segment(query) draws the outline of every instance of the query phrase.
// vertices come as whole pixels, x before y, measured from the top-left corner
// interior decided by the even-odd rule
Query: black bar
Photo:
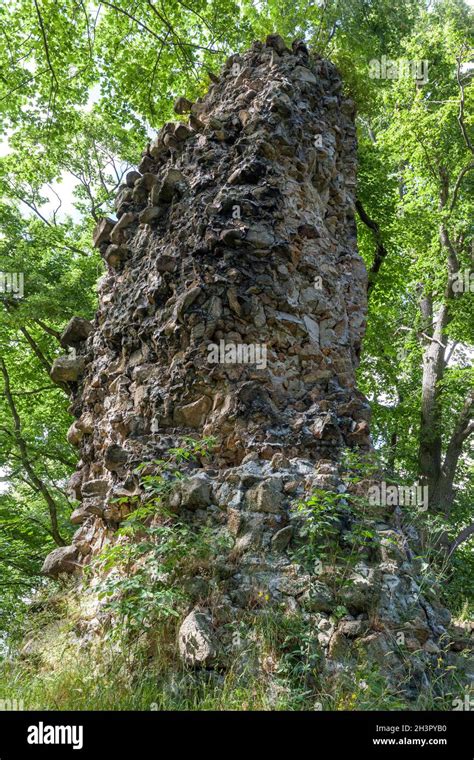
[[[473,714],[466,710],[458,712],[227,712],[19,712],[0,712],[0,760],[16,760],[25,756],[29,758],[96,758],[117,760],[144,757],[180,758],[189,751],[191,760],[198,755],[225,758],[239,752],[246,758],[258,751],[263,760],[273,751],[282,752],[286,747],[293,757],[323,758],[327,760],[341,756],[353,757],[354,751],[366,757],[445,758],[456,760],[473,760]],[[50,738],[71,743],[48,744]],[[28,737],[32,740],[43,740],[42,744],[28,743]],[[56,726],[65,728],[56,732]]]

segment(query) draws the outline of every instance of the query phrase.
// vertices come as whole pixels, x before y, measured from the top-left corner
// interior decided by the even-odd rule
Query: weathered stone
[[[42,574],[53,577],[57,577],[62,574],[71,573],[75,571],[79,566],[78,559],[78,551],[75,545],[60,547],[53,550],[46,558],[41,569]]]
[[[112,444],[105,449],[104,462],[105,468],[111,471],[115,471],[120,469],[127,462],[129,455],[127,451],[117,444]]]
[[[284,502],[284,496],[282,492],[282,485],[280,481],[275,478],[269,478],[252,489],[247,492],[247,502],[251,511],[259,511],[263,512],[276,513],[280,512]]]
[[[67,439],[70,444],[74,446],[79,446],[80,443],[83,437],[83,431],[78,427],[75,421],[68,430],[67,435]]]
[[[283,552],[287,547],[291,539],[293,532],[293,526],[287,526],[276,532],[272,538],[271,543],[273,551],[278,552]]]
[[[134,507],[133,503],[129,501],[127,502],[124,501],[118,502],[114,499],[112,499],[106,503],[103,508],[103,515],[104,519],[110,522],[118,524],[127,518],[131,511],[133,511]]]
[[[189,121],[190,126],[195,132],[199,132],[203,130],[205,126],[203,122],[197,117],[193,114],[190,114]]]
[[[163,135],[163,142],[164,146],[172,152],[172,153],[178,148],[179,142],[174,135],[175,134],[168,134],[170,133]]]
[[[85,434],[89,435],[93,433],[95,428],[94,419],[93,415],[90,413],[84,413],[77,421],[77,426],[80,431]]]
[[[289,52],[286,46],[284,39],[280,35],[276,34],[269,34],[266,39],[266,46],[274,49],[277,53],[281,54],[285,52]]]
[[[166,154],[168,153],[167,148],[164,146],[161,135],[157,135],[157,136],[151,143],[149,149],[150,154],[154,160],[158,160]],[[142,170],[148,171],[149,167],[148,165]],[[148,164],[151,164],[150,159],[148,159]]]
[[[210,616],[205,613],[193,610],[185,619],[181,624],[178,635],[178,645],[180,654],[186,665],[193,666],[208,666],[215,660],[217,653],[217,644]]]
[[[133,188],[135,184],[138,180],[140,180],[142,175],[138,172],[134,170],[127,172],[125,179],[126,183],[128,187]]]
[[[151,201],[153,205],[158,205],[161,203],[170,203],[184,181],[185,178],[182,172],[176,169],[171,168],[166,173],[161,183],[159,183],[152,188],[151,197]]]
[[[83,507],[79,507],[74,510],[71,514],[70,520],[73,525],[82,524],[90,515],[87,509]]]
[[[102,243],[110,241],[110,236],[113,228],[116,223],[113,219],[105,218],[99,221],[96,226],[93,233],[93,243],[95,247],[99,247]]]
[[[329,639],[329,645],[328,654],[331,659],[336,660],[344,660],[350,657],[353,652],[348,638],[339,630],[336,630]]]
[[[140,184],[148,193],[152,189],[154,185],[158,183],[158,179],[157,175],[151,172],[145,172],[140,180]]]
[[[193,103],[184,97],[178,97],[174,104],[174,113],[182,115],[180,114],[190,113]]]
[[[204,508],[208,506],[211,500],[211,480],[203,473],[189,478],[184,481],[181,486],[181,506],[190,509],[195,509]]]
[[[186,140],[193,134],[192,130],[188,128],[185,124],[180,123],[176,125],[174,132],[174,136],[180,143]]]
[[[234,546],[234,551],[240,554],[250,550],[255,551],[260,549],[263,536],[263,516],[258,514],[246,516],[246,513],[242,513],[239,526],[237,539]]]
[[[315,76],[308,68],[301,66],[297,66],[294,70],[292,76],[295,79],[301,82],[312,84],[316,84],[317,80]]]
[[[93,330],[93,325],[86,319],[78,317],[73,317],[62,332],[60,339],[60,343],[63,348],[66,348],[70,346],[74,347],[86,340]]]
[[[119,268],[128,257],[129,255],[128,247],[114,243],[108,246],[104,254],[104,258],[108,265],[114,269]]]
[[[82,493],[82,474],[79,470],[73,473],[68,482],[68,489],[69,493],[73,496],[73,498],[78,500],[81,499]]]
[[[112,243],[119,244],[123,243],[125,240],[124,233],[127,228],[135,221],[136,217],[135,213],[131,212],[127,212],[122,215],[119,220],[114,226],[110,235],[110,239]]]
[[[351,575],[347,582],[339,589],[338,596],[342,604],[348,608],[350,612],[356,613],[369,611],[374,596],[378,593],[379,587],[375,577],[374,569],[368,568],[366,574],[355,573]]]
[[[140,207],[147,204],[150,192],[147,188],[145,183],[140,179],[133,188],[132,197],[133,204]]]
[[[151,206],[144,209],[139,215],[139,220],[140,224],[151,224],[158,221],[164,214],[164,208],[157,206]]]
[[[114,207],[118,215],[128,208],[133,199],[132,189],[125,185],[120,187],[114,203]]]
[[[303,575],[297,576],[285,575],[279,577],[271,583],[271,586],[286,595],[298,597],[306,592],[311,583],[310,575]]]
[[[83,357],[77,357],[61,356],[56,359],[51,369],[50,376],[54,383],[77,382],[84,371],[85,363]]]
[[[177,267],[177,263],[176,258],[165,254],[163,254],[157,258],[155,264],[157,271],[161,273],[166,272],[174,272]]]
[[[330,589],[323,583],[312,579],[310,586],[300,599],[300,602],[305,609],[312,612],[330,612],[335,606],[334,596]]]
[[[105,496],[109,488],[109,482],[104,479],[96,479],[85,482],[82,487],[82,497]]]
[[[338,631],[342,633],[346,636],[350,638],[355,638],[365,633],[369,627],[368,620],[341,620],[338,626]]]
[[[188,427],[195,428],[201,427],[204,423],[206,416],[210,410],[212,405],[211,401],[207,396],[203,396],[192,403],[183,406],[175,410],[175,415],[174,415],[176,424],[181,424]]]
[[[146,172],[151,171],[155,167],[154,158],[156,158],[153,154],[149,155],[147,152],[143,157],[138,166],[138,171],[142,174]],[[150,152],[151,154],[151,147]]]

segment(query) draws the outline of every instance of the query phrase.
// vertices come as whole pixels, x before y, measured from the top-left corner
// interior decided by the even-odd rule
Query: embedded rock
[[[271,542],[272,547],[273,551],[280,552],[284,551],[287,547],[291,540],[293,532],[293,528],[291,525],[285,527],[281,529],[272,537]]]
[[[71,382],[77,382],[84,370],[85,363],[82,357],[61,356],[56,359],[52,367],[50,375],[51,378],[54,383]]]
[[[327,585],[317,581],[313,581],[310,587],[301,598],[301,603],[304,609],[313,612],[331,612],[335,606],[335,602],[334,595],[328,587]]]
[[[185,480],[182,485],[180,490],[181,498],[181,506],[191,509],[205,508],[211,503],[211,481],[204,473],[200,473]]]
[[[174,104],[174,109],[175,113],[180,114],[190,113],[193,103],[184,97],[179,97]]]
[[[86,340],[93,330],[93,325],[88,320],[78,317],[73,317],[63,331],[60,338],[60,343],[63,348],[74,347]]]
[[[70,573],[77,569],[79,565],[78,560],[79,553],[75,544],[70,546],[60,547],[52,551],[46,558],[41,569],[42,574],[52,577],[57,577],[62,574]]]
[[[215,658],[217,653],[217,646],[210,615],[197,611],[192,611],[181,624],[178,635],[178,641],[179,651],[183,660],[187,665],[194,666],[202,666],[211,664]]]
[[[95,247],[99,247],[102,243],[110,241],[110,236],[113,228],[115,224],[114,220],[108,218],[104,218],[99,221],[96,226],[93,233],[93,243]]]
[[[127,451],[117,444],[112,444],[105,450],[104,461],[104,465],[107,470],[115,471],[121,468],[127,461],[129,456]]]

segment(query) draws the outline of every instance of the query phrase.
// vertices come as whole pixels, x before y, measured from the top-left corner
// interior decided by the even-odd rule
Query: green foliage
[[[114,622],[111,632],[114,636],[150,629],[170,616],[178,616],[187,598],[182,583],[193,569],[208,565],[216,554],[225,547],[225,539],[215,534],[205,526],[198,529],[185,523],[169,510],[166,497],[187,477],[177,468],[183,464],[206,458],[211,452],[214,440],[210,437],[197,440],[185,437],[182,447],[168,449],[168,458],[138,465],[136,473],[142,473],[140,484],[145,493],[144,498],[136,497],[132,504],[132,511],[117,530],[114,540],[98,554],[87,573],[93,578],[96,574],[102,579],[96,591],[99,597],[107,602],[105,608],[110,612]],[[144,474],[151,468],[154,474]]]
[[[373,526],[373,515],[367,498],[355,495],[348,490],[363,480],[374,476],[380,472],[380,463],[376,453],[362,454],[357,450],[344,449],[342,456],[342,471],[345,484],[345,490],[332,490],[316,487],[307,498],[294,504],[292,508],[292,518],[298,526],[298,539],[293,541],[293,555],[309,572],[321,572],[321,563],[343,564],[347,570],[360,559],[362,552],[371,551],[379,540]]]
[[[295,557],[310,570],[314,570],[314,562],[327,558],[329,551],[334,549],[340,528],[340,513],[347,503],[344,494],[321,489],[315,489],[309,498],[297,503],[294,508],[294,514],[298,517],[299,533],[302,542],[295,550]]]

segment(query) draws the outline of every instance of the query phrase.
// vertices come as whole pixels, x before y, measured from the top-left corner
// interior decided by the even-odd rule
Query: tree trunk
[[[444,332],[448,319],[447,307],[443,304],[438,312],[432,336],[428,337],[423,356],[423,365],[419,459],[420,473],[423,483],[427,485],[429,490],[430,506],[441,475],[442,442],[440,421],[441,413],[438,384],[443,375],[444,369],[445,336]]]

